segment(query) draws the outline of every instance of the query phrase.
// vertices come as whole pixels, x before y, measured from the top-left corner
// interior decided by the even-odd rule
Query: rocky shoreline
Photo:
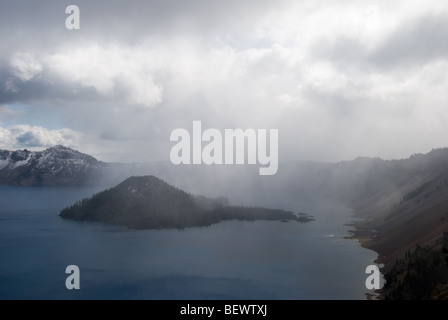
[[[389,267],[387,260],[385,258],[374,244],[374,242],[377,237],[377,231],[373,229],[370,229],[366,222],[366,216],[359,212],[355,213],[353,217],[358,219],[357,221],[353,221],[345,225],[353,228],[349,230],[350,235],[345,237],[345,239],[350,239],[358,241],[362,247],[375,251],[377,254],[377,258],[373,262],[378,265],[383,276],[386,274]],[[384,293],[383,288],[376,290],[374,294],[370,293],[365,294],[367,300],[384,300]]]
[[[366,298],[372,300],[435,300],[448,299],[448,232],[442,232],[442,234],[429,241],[416,245],[408,250],[401,248],[401,254],[393,256],[387,255],[388,251],[380,248],[388,248],[394,245],[389,243],[379,235],[377,230],[371,228],[369,221],[369,217],[362,213],[358,212],[353,216],[359,220],[346,224],[352,228],[347,239],[356,239],[362,247],[375,251],[378,255],[374,261],[379,267],[385,281],[384,286],[380,289],[375,291],[376,295],[366,294]]]

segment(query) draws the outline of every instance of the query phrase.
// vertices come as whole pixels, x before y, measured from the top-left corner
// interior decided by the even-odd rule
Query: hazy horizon
[[[448,118],[445,108],[448,102],[448,46],[445,41],[448,28],[448,4],[437,1],[417,2],[354,1],[316,3],[312,1],[198,1],[75,1],[0,1],[0,33],[3,43],[0,49],[0,149],[24,149],[37,150],[60,144],[73,148],[107,162],[139,162],[170,161],[170,132],[181,127],[190,131],[194,120],[202,121],[204,128],[229,129],[279,129],[279,164],[298,160],[303,161],[335,162],[351,160],[359,156],[401,159],[448,145],[445,129]],[[66,6],[76,4],[80,10],[80,30],[66,30]]]
[[[394,158],[384,158],[377,156],[370,156],[358,155],[352,158],[343,159],[331,161],[312,160],[299,158],[295,159],[288,159],[284,161],[279,160],[279,165],[300,162],[329,163],[327,164],[336,163],[350,161],[354,160],[358,158],[365,158],[387,160],[385,161],[394,160],[404,160],[409,158],[414,155],[422,155],[430,153],[432,150],[443,149],[448,149],[448,146],[442,146],[440,147],[433,147],[426,151],[422,152],[414,152],[406,156]],[[154,160],[142,161],[134,160],[136,161],[127,160],[123,156],[121,161],[109,161],[83,151],[81,145],[79,149],[74,147],[70,147],[63,145],[63,147],[67,147],[77,151],[94,157],[96,160],[106,162],[112,163],[133,164],[143,164],[160,163],[173,164],[168,157],[168,159]],[[52,145],[54,146],[42,147],[25,147],[17,149],[4,149],[0,148],[0,150],[17,151],[26,149],[33,152],[40,152],[56,146],[58,145]],[[252,167],[255,165],[245,164],[238,166]],[[214,165],[201,164],[202,166],[209,167],[213,167]],[[223,166],[233,166],[228,164],[223,164]],[[183,166],[182,164],[175,166]]]

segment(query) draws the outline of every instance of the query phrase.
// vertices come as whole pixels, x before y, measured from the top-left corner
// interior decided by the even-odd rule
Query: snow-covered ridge
[[[30,151],[26,149],[14,151],[0,150],[0,170],[5,169],[13,169],[32,164],[39,168],[41,168],[61,164],[83,165],[93,164],[98,161],[95,158],[64,146],[58,145],[42,151]]]
[[[0,170],[5,169],[14,169],[21,166],[25,166],[30,163],[30,162],[35,155],[37,153],[26,150],[19,150],[12,152],[13,151],[4,150],[0,150]]]
[[[0,184],[36,185],[45,184],[43,185],[83,184],[87,180],[99,175],[101,170],[106,165],[91,156],[60,145],[58,145],[42,151],[16,150],[17,151],[0,150]]]

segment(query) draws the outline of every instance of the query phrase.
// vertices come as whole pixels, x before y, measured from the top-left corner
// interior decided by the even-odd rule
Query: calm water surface
[[[258,221],[254,222],[230,221],[207,227],[178,230],[132,230],[122,227],[93,222],[81,222],[61,219],[58,215],[61,209],[84,197],[89,196],[100,189],[80,187],[52,188],[34,188],[0,187],[0,299],[365,299],[365,269],[376,257],[376,253],[361,247],[357,241],[344,239],[348,234],[349,227],[343,225],[351,220],[350,210],[336,204],[325,204],[321,201],[302,201],[299,210],[314,215],[316,221],[307,223]],[[80,268],[80,290],[67,290],[65,286],[65,267],[73,264]]]

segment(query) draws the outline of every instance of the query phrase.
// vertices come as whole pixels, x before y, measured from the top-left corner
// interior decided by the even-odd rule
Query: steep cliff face
[[[385,168],[376,172],[378,181],[382,181],[384,187],[369,186],[374,192],[367,196],[359,198],[354,207],[365,218],[364,222],[358,223],[358,231],[369,230],[374,231],[373,237],[363,242],[366,246],[380,253],[379,261],[385,263],[392,262],[396,259],[403,256],[405,252],[414,249],[417,244],[422,244],[440,237],[444,231],[448,231],[448,149],[439,149],[424,155],[417,155],[408,159],[385,162]],[[365,181],[366,185],[374,183],[371,181]]]

